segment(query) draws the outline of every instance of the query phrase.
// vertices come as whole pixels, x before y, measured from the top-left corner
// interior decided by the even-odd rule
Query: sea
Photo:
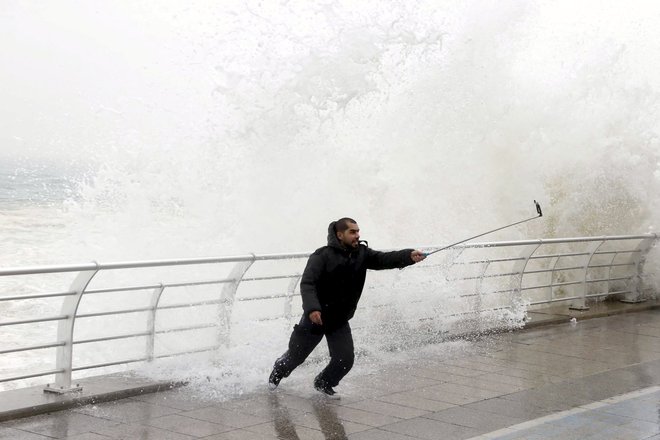
[[[66,204],[79,196],[77,189],[82,177],[80,171],[52,163],[24,162],[6,158],[0,160],[0,229],[2,236],[0,240],[0,265],[4,268],[53,263],[59,258],[51,253],[66,239]]]

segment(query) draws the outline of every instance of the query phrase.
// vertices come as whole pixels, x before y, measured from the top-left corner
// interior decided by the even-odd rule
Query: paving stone
[[[184,411],[189,411],[209,406],[217,403],[212,399],[208,398],[204,398],[189,392],[185,389],[180,388],[175,390],[146,394],[131,398],[131,400],[135,400],[162,406],[173,408]]]
[[[637,420],[629,417],[621,416],[615,414],[611,414],[599,411],[589,411],[584,414],[584,417],[595,421],[602,422],[606,423],[610,425],[624,425],[635,421]]]
[[[488,432],[518,424],[526,419],[512,417],[504,415],[483,412],[471,408],[459,407],[455,407],[427,415],[425,417],[440,421],[476,429],[482,432]]]
[[[308,413],[296,416],[288,422],[294,425],[301,426],[320,431],[328,437],[338,437],[345,436],[352,433],[364,431],[373,428],[371,426],[340,419],[336,413],[330,407],[326,411],[315,413]]]
[[[648,440],[648,435],[640,432],[620,427],[613,427],[604,432],[598,433],[587,438],[591,440],[600,440],[604,439],[613,440]],[[582,437],[580,440],[584,439],[586,437]]]
[[[357,385],[341,384],[343,385],[336,390],[341,397],[341,400],[336,404],[353,403],[368,398],[377,398],[388,394],[392,392],[392,390],[388,390],[383,387],[379,388],[368,386],[366,387]],[[402,387],[399,389],[414,389],[414,387]],[[314,396],[318,398],[322,396],[315,392]],[[364,384],[366,381],[357,381],[357,383]]]
[[[507,372],[507,374],[497,373],[490,373],[479,377],[480,379],[489,381],[498,382],[520,387],[524,389],[534,388],[548,383],[548,381],[540,375],[536,375],[537,379],[531,379],[513,375],[516,373]]]
[[[418,437],[411,437],[411,436],[388,431],[383,430],[381,429],[375,428],[370,430],[361,432],[354,434],[348,436],[348,439],[353,440],[409,440],[418,439]]]
[[[443,381],[442,376],[447,373],[461,376],[465,376],[469,377],[482,375],[485,373],[484,371],[466,368],[444,364],[440,364],[432,369],[426,368],[420,369],[426,372],[426,377],[435,379]]]
[[[528,404],[514,401],[510,401],[500,398],[494,398],[492,399],[486,400],[465,405],[466,408],[471,408],[480,411],[528,420],[545,416],[555,411],[541,408]]]
[[[449,403],[455,405],[462,405],[479,401],[484,400],[488,398],[493,397],[493,393],[497,395],[501,393],[484,390],[473,389],[473,391],[462,393],[458,392],[450,392],[438,386],[424,388],[413,392],[424,398]]]
[[[445,364],[448,365],[478,371],[482,371],[486,373],[489,373],[501,371],[505,369],[504,366],[486,362],[481,362],[474,360],[466,359],[462,359],[458,358],[460,359],[455,359],[446,361]]]
[[[434,440],[441,439],[453,439],[457,440],[466,439],[480,434],[480,432],[474,429],[443,422],[422,417],[418,418],[410,419],[398,422],[390,425],[384,426],[381,429],[422,439]]]
[[[638,432],[645,436],[649,436],[657,434],[660,434],[660,414],[657,414],[657,419],[653,422],[649,422],[640,420],[636,420],[626,424],[618,425],[623,429]]]
[[[378,427],[399,421],[402,418],[388,415],[380,414],[347,407],[339,406],[341,407],[337,407],[336,413],[337,417],[341,419],[374,427]]]
[[[502,396],[502,399],[509,401],[514,401],[529,405],[533,405],[541,408],[545,408],[557,411],[571,408],[592,402],[592,399],[588,399],[574,393],[569,389],[563,389],[552,386],[547,386],[540,388],[531,390],[527,390]]]
[[[215,406],[229,410],[254,416],[259,418],[271,420],[282,414],[289,416],[298,413],[308,412],[312,410],[311,402],[303,403],[296,399],[288,399],[286,395],[276,392],[261,395],[248,399],[237,401],[224,402]],[[295,406],[301,409],[291,407]]]
[[[174,414],[147,420],[145,424],[166,430],[195,437],[203,437],[235,429],[234,427],[218,424]]]
[[[635,419],[641,421],[657,422],[660,417],[657,405],[647,405],[635,404],[635,405],[625,402],[624,403],[611,405],[604,408],[600,409],[601,412],[623,416]]]
[[[325,398],[319,393],[317,393],[303,397],[301,396],[276,393],[271,393],[268,397],[268,401],[273,408],[285,408],[288,410],[295,410],[305,412],[309,412],[313,411],[315,402]]]
[[[266,424],[254,425],[243,429],[260,435],[271,436],[280,439],[291,439],[326,440],[326,436],[319,430],[312,429],[294,424],[289,422],[276,420],[276,421],[265,423]],[[340,435],[341,433],[336,434]]]
[[[375,397],[375,396],[389,393],[406,391],[422,387],[436,385],[442,382],[434,379],[416,376],[409,374],[403,375],[392,372],[381,373],[370,375],[355,380],[359,384],[369,383],[369,388],[377,388],[383,390],[377,394],[373,396],[363,396],[366,397]],[[342,385],[341,390],[346,389],[351,389],[352,387],[346,387]],[[386,391],[384,394],[382,391]]]
[[[110,438],[109,437],[101,435],[94,433],[83,433],[85,434],[81,434],[73,436],[66,437],[62,440],[107,440]]]
[[[467,385],[476,388],[499,392],[499,395],[509,394],[526,389],[527,387],[487,379],[482,376],[478,376],[476,377],[457,377],[447,380],[451,383],[455,383],[463,385]]]
[[[59,438],[95,431],[107,427],[116,426],[119,422],[70,411],[66,412],[42,415],[13,421],[4,423],[4,427],[8,427],[41,435],[50,437]]]
[[[405,419],[418,417],[429,413],[428,411],[395,404],[371,399],[345,405],[350,408],[358,409],[375,413],[392,416]]]
[[[235,430],[206,437],[204,437],[204,440],[274,440],[279,438],[273,435],[262,434],[240,429]]]
[[[181,413],[181,415],[192,418],[217,423],[236,428],[242,428],[253,425],[264,423],[270,420],[272,418],[262,418],[234,411],[224,409],[214,406],[195,410]]]
[[[158,417],[179,412],[180,410],[168,407],[156,405],[140,401],[126,400],[86,406],[72,411],[96,417],[127,423]]]
[[[154,427],[137,424],[123,424],[108,428],[95,430],[95,432],[113,439],[123,440],[146,439],[171,440],[189,440],[195,438],[195,437],[174,432]]]
[[[50,439],[53,437],[49,437],[17,429],[9,428],[0,428],[0,440],[43,440]]]
[[[395,393],[390,395],[379,397],[378,400],[427,411],[437,411],[455,406],[454,404],[425,398],[415,391],[411,392]]]
[[[453,383],[445,383],[443,384],[437,385],[430,387],[426,387],[423,389],[437,391],[441,393],[447,393],[459,395],[464,395],[468,397],[476,397],[482,399],[486,399],[502,395],[502,392],[476,387]]]

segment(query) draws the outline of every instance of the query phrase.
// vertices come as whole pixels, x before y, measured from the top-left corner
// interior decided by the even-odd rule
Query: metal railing
[[[11,356],[32,354],[37,360],[49,357],[38,353],[54,349],[54,368],[34,367],[0,379],[0,383],[54,376],[54,383],[47,386],[46,391],[68,392],[80,389],[71,379],[74,372],[154,360],[160,358],[214,350],[229,343],[233,314],[239,303],[249,304],[250,311],[257,311],[255,320],[297,319],[299,312],[294,309],[294,303],[299,303],[298,285],[308,253],[292,253],[169,260],[84,264],[0,269],[0,282],[13,279],[0,293],[0,307],[8,305],[0,318],[0,329],[32,328],[39,324],[47,327],[47,342],[17,331],[14,343],[0,348],[0,361],[11,364]],[[414,289],[418,273],[424,273],[428,283],[437,287],[430,294],[444,294],[443,300],[459,299],[461,311],[447,314],[482,314],[493,310],[535,306],[563,302],[577,309],[587,309],[589,299],[618,295],[623,301],[636,302],[643,300],[643,268],[646,254],[658,239],[656,234],[531,240],[469,244],[458,246],[401,272],[397,277],[409,279],[406,289]],[[116,350],[102,350],[110,358],[86,364],[74,358],[74,348],[98,344],[120,343]],[[157,347],[158,337],[211,330],[212,338],[188,338],[184,349],[168,350]],[[44,284],[49,286],[56,281],[22,283],[29,277],[73,277],[68,287],[55,292],[41,290]],[[143,340],[141,352],[132,356],[125,354],[124,340]],[[137,316],[137,329],[126,331],[130,326],[128,316]],[[44,305],[54,300],[59,300],[59,313]],[[381,279],[380,289],[387,289],[393,281]],[[360,307],[387,307],[370,303],[366,298]],[[76,330],[86,322],[86,332]],[[33,287],[24,290],[24,283]],[[275,309],[273,301],[280,302]]]

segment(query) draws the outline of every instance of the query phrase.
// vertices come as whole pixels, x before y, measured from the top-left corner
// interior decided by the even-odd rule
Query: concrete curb
[[[527,313],[532,316],[530,321],[526,322],[524,327],[519,330],[532,329],[543,326],[559,324],[570,322],[573,317],[578,321],[598,318],[622,314],[640,312],[660,308],[660,300],[649,300],[644,302],[635,304],[627,304],[608,301],[592,305],[590,309],[586,311],[572,310],[568,309],[568,306],[558,307],[534,311]]]
[[[82,386],[83,391],[60,395],[43,392],[44,386],[38,386],[0,392],[0,422],[79,407],[86,405],[117,400],[144,394],[173,389],[185,385],[187,382],[163,381],[156,382],[128,373],[89,377],[76,382]]]

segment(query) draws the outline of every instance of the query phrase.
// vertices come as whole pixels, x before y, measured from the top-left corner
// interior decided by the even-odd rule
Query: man
[[[301,291],[304,312],[299,324],[295,325],[289,341],[288,351],[276,360],[273,370],[269,378],[269,386],[272,391],[278,386],[282,378],[288,377],[295,368],[303,363],[325,335],[331,359],[328,365],[314,380],[315,389],[331,398],[338,399],[334,388],[351,369],[354,359],[354,347],[349,321],[354,315],[364,285],[367,269],[379,270],[384,269],[403,268],[423,260],[426,255],[419,250],[407,249],[391,252],[380,252],[370,249],[366,242],[360,241],[360,231],[356,221],[350,218],[343,218],[330,224],[328,230],[328,245],[316,250],[309,258],[301,280]]]

